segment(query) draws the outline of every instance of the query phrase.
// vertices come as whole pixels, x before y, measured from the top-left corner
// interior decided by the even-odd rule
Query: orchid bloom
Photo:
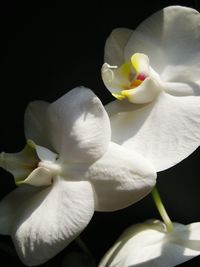
[[[112,137],[112,141],[122,145],[136,152],[140,152],[143,156],[151,162],[157,171],[162,171],[178,163],[188,156],[199,146],[200,136],[200,14],[195,10],[190,8],[178,6],[170,6],[154,14],[139,25],[134,31],[124,28],[115,29],[107,39],[105,47],[105,62],[102,68],[102,77],[105,85],[118,100],[110,103],[106,106],[111,122]]]
[[[172,267],[187,261],[196,256],[200,255],[200,222],[185,225],[177,223],[174,223],[174,231],[170,233],[166,231],[166,227],[165,224],[157,220],[150,220],[143,223],[134,225],[127,229],[119,238],[109,251],[105,254],[98,267],[131,267],[135,266],[146,267]]]
[[[41,101],[36,101],[30,104],[25,113],[25,134],[28,141],[26,146],[21,152],[13,154],[1,152],[0,166],[13,174],[18,187],[0,202],[0,233],[11,235],[20,258],[27,265],[32,266],[41,264],[54,256],[78,236],[87,225],[95,211],[111,211],[123,208],[136,202],[151,191],[156,181],[156,174],[153,167],[141,156],[137,153],[133,153],[114,143],[110,142],[110,122],[103,105],[91,90],[81,87],[72,90],[56,101],[51,104]]]

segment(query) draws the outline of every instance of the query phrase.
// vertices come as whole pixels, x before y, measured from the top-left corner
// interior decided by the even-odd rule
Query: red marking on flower
[[[147,76],[145,74],[141,73],[137,75],[139,76],[136,77],[136,80],[144,81],[145,80]]]

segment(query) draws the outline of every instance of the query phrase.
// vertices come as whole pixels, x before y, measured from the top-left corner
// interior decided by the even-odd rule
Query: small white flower
[[[0,166],[12,173],[19,188],[13,191],[0,202],[0,233],[11,235],[20,258],[26,264],[31,266],[41,264],[54,256],[78,236],[87,225],[95,211],[113,211],[130,205],[142,198],[151,191],[156,181],[156,173],[149,163],[137,153],[133,153],[118,145],[110,142],[110,126],[109,119],[105,110],[99,99],[88,89],[82,87],[74,89],[53,103],[38,101],[31,103],[28,107],[25,114],[25,131],[26,137],[29,141],[24,150],[18,153],[12,154],[1,152]]]
[[[133,31],[128,29],[119,28],[114,30],[108,38],[105,47],[105,62],[102,68],[102,77],[106,86],[116,98],[122,101],[114,101],[106,106],[111,121],[112,139],[115,142],[140,153],[152,162],[157,171],[161,171],[170,167],[176,164],[188,156],[199,146],[200,134],[200,14],[194,9],[178,6],[170,6],[154,14],[139,25],[137,29]]]
[[[166,230],[165,224],[157,220],[150,220],[143,223],[134,225],[129,228],[121,235],[117,241],[101,260],[99,267],[131,267],[135,266],[142,267],[172,267],[187,261],[196,256],[200,255],[200,222],[185,225],[177,223],[174,223],[174,231],[169,234]]]

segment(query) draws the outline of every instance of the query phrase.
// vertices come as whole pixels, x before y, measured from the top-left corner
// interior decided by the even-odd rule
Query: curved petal
[[[48,130],[46,123],[46,113],[48,108],[50,104],[48,102],[42,101],[34,101],[29,104],[25,112],[24,119],[24,123],[25,133],[26,139],[28,139],[32,140],[39,145],[41,145],[50,149],[52,149],[52,147],[48,139],[48,138],[47,134]]]
[[[47,186],[51,184],[53,179],[53,176],[51,171],[46,168],[42,167],[37,167],[39,168],[34,169],[25,180],[17,181],[16,184],[18,185],[25,184],[23,183],[35,186]]]
[[[2,152],[0,155],[0,166],[9,172],[13,175],[16,183],[25,179],[32,171],[37,165],[39,160],[35,150],[32,146],[31,147],[29,141],[22,151],[15,153],[8,153]]]
[[[164,83],[165,91],[166,92],[172,95],[177,96],[189,96],[193,95],[196,96],[200,96],[200,81],[194,82],[184,82],[184,79],[182,79],[182,82],[166,82]]]
[[[167,234],[163,222],[152,220],[144,223],[134,225],[125,231],[112,248],[107,253],[103,258],[99,265],[99,267],[107,266],[112,267],[116,266],[121,267],[135,266],[146,267],[154,266],[157,267],[161,266],[164,267],[175,266],[184,262],[200,254],[200,223],[194,223],[187,225],[185,225],[174,223],[174,230],[171,234]]]
[[[172,96],[165,93],[160,93],[156,100],[147,105],[136,105],[130,104],[124,101],[120,102],[115,101],[107,105],[107,110],[110,116],[112,133],[112,141],[121,144],[135,152],[141,153],[148,161],[150,161],[157,171],[161,171],[170,167],[180,162],[188,156],[199,146],[200,138],[200,97],[195,96],[181,97]]]
[[[11,235],[13,224],[15,221],[18,215],[18,211],[20,207],[24,203],[26,203],[27,199],[29,199],[40,190],[42,190],[37,187],[35,187],[23,184],[23,185],[19,187],[15,190],[9,194],[2,200],[0,202],[0,234],[5,235]]]
[[[107,151],[102,158],[90,166],[81,165],[77,166],[70,165],[67,169],[69,175],[75,179],[79,177],[91,181],[96,195],[96,211],[112,211],[121,209],[130,205],[138,201],[149,193],[153,188],[156,182],[156,173],[152,167],[140,154],[132,152],[114,143],[111,143]]]
[[[94,210],[94,199],[93,190],[91,184],[85,181],[77,183],[75,182],[66,182],[62,180],[56,180],[53,185],[42,190],[37,190],[29,192],[20,188],[11,193],[0,202],[0,214],[2,215],[0,221],[0,228],[3,234],[10,232],[19,256],[25,265],[32,266],[41,264],[53,257],[72,241],[86,226],[92,217]],[[4,225],[8,222],[10,229],[4,229]],[[33,188],[26,186],[26,187],[22,186],[22,188]],[[11,226],[10,219],[12,223]]]
[[[131,36],[125,48],[125,56],[128,60],[132,54],[138,52],[147,54],[154,70],[160,75],[162,80],[166,82],[193,82],[200,81],[200,52],[199,48],[200,38],[200,14],[195,10],[190,8],[178,6],[170,6],[172,7],[167,7],[151,16],[140,24]],[[193,94],[191,89],[185,94]],[[179,90],[174,94],[179,94]],[[174,89],[182,89],[177,87]]]
[[[35,144],[36,143],[31,140],[28,140],[27,142],[31,147],[35,149],[38,157],[41,161],[44,161],[55,162],[58,157],[58,155],[57,154],[42,146]]]
[[[118,28],[114,30],[113,30],[109,36],[106,41],[105,48],[104,53],[105,51],[104,58],[104,62],[105,62],[111,65],[115,65],[119,66],[123,64],[124,62],[124,47],[126,46],[127,42],[130,37],[132,33],[132,30],[125,28]]]
[[[77,162],[88,161],[92,162],[101,157],[107,149],[110,139],[110,124],[108,116],[102,104],[98,98],[92,91],[83,87],[79,87],[72,90],[50,105],[48,112],[48,134],[52,144],[56,151],[58,151],[63,160],[73,161]]]
[[[131,64],[132,63],[128,62],[126,63],[125,63],[118,68],[117,66],[112,66],[106,63],[103,64],[101,71],[103,81],[108,90],[112,93],[114,97],[119,98],[117,99],[122,100],[124,97],[120,95],[122,90],[123,90],[131,84],[130,77],[132,75],[131,70]]]
[[[161,91],[162,90],[162,86],[159,81],[160,80],[153,79],[149,77],[148,77],[140,85],[135,88],[127,90],[123,90],[121,93],[123,97],[124,96],[128,98],[128,99],[131,103],[142,104],[152,102],[158,95]]]

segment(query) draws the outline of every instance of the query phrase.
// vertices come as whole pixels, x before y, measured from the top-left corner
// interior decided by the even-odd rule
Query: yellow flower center
[[[131,56],[130,62],[127,62],[120,66],[115,72],[115,76],[118,82],[118,87],[122,90],[118,93],[113,93],[113,96],[120,100],[124,99],[125,98],[127,93],[129,93],[125,91],[138,87],[149,75],[149,60],[148,58],[145,54],[137,53]]]

